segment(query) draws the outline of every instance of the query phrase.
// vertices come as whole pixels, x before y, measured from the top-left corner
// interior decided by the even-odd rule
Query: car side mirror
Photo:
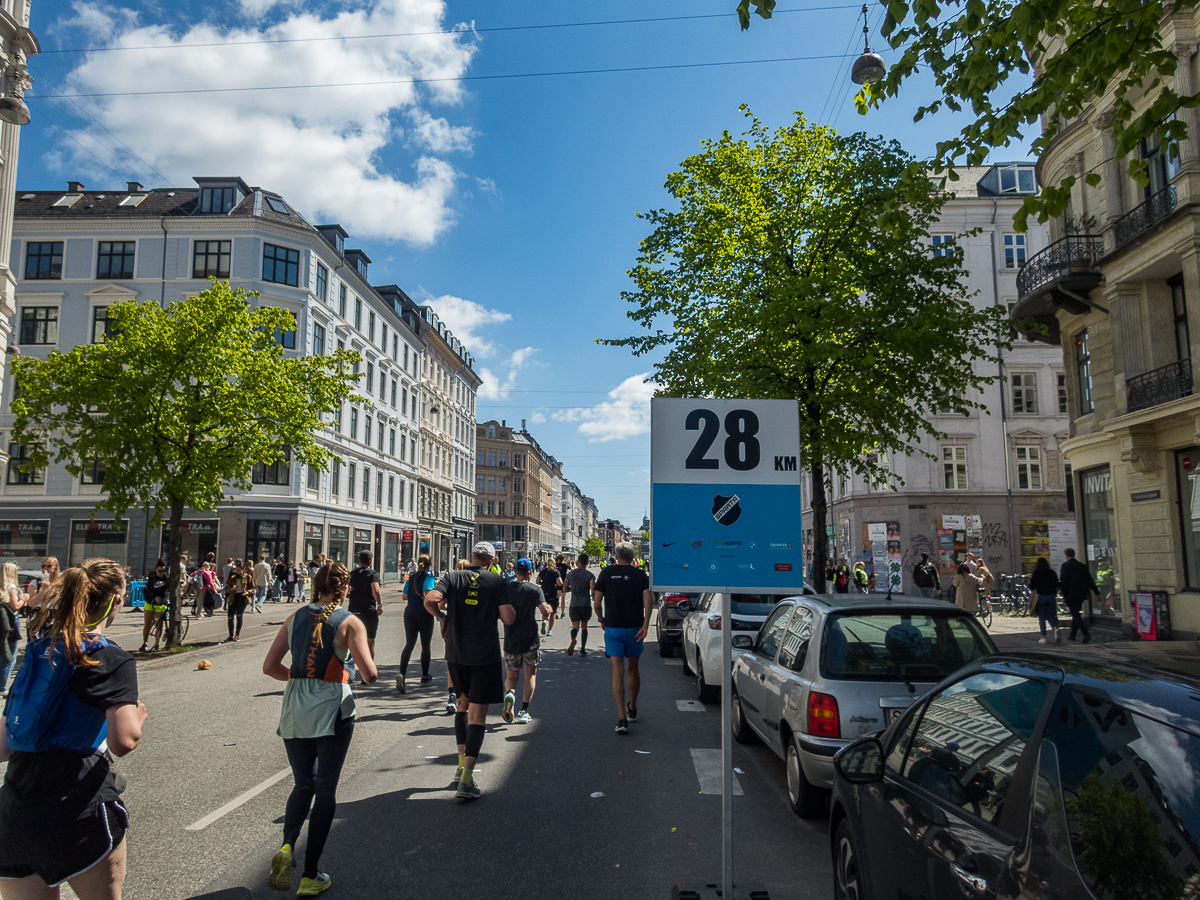
[[[676,609],[681,612],[689,612],[693,610],[694,605],[693,600],[687,599],[676,602]]]
[[[731,642],[734,649],[747,650],[753,648],[753,638],[746,634],[734,635]]]
[[[834,758],[834,765],[839,775],[850,784],[860,785],[877,783],[883,779],[883,750],[880,741],[872,736],[857,741],[842,749]]]

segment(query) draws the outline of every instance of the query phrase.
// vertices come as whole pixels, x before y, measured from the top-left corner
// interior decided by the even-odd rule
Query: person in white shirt
[[[266,562],[266,553],[261,553],[258,561],[253,567],[254,591],[253,607],[255,612],[261,614],[263,605],[266,599],[268,589],[273,580],[273,574],[272,567]]]

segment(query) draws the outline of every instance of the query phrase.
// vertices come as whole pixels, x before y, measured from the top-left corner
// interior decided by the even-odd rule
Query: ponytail
[[[36,634],[49,627],[52,645],[61,637],[64,641],[66,658],[72,666],[91,666],[99,664],[84,654],[84,638],[88,631],[106,619],[116,605],[124,586],[123,568],[111,559],[93,558],[84,561],[81,565],[65,570],[53,586],[30,627],[30,632]]]
[[[314,631],[314,641],[318,648],[323,647],[323,627],[330,617],[333,611],[340,606],[342,596],[349,583],[349,573],[346,567],[338,561],[324,565],[313,578],[315,595],[319,597],[330,596],[329,601],[319,616]]]

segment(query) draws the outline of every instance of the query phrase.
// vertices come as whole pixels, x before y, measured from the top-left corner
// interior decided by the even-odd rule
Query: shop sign
[[[0,522],[0,532],[23,535],[36,539],[48,537],[49,523],[44,521],[8,521]]]
[[[1160,499],[1161,493],[1159,490],[1147,490],[1149,491],[1136,492],[1131,494],[1131,502],[1141,502]]]
[[[106,522],[102,521],[98,522],[79,521],[74,523],[73,530],[76,534],[84,534],[113,535],[124,534],[123,530],[118,527],[116,523],[110,521]]]
[[[310,539],[319,540],[323,538],[323,524],[312,524],[306,523],[304,529],[305,537]]]
[[[493,546],[496,551],[504,551],[506,546],[504,542],[493,542]]]
[[[413,530],[402,530],[402,540],[405,542],[411,542],[413,539]]]
[[[211,535],[215,536],[217,534],[218,524],[218,520],[201,520],[197,521],[181,521],[180,526],[180,531],[195,535]]]
[[[373,536],[371,530],[367,529],[363,529],[355,528],[355,539],[356,543],[369,543],[372,539]]]

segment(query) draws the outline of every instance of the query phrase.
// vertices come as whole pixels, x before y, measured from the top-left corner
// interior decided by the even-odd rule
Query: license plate
[[[887,724],[890,725],[900,718],[905,711],[906,708],[902,707],[894,707],[886,709],[887,719]]]

